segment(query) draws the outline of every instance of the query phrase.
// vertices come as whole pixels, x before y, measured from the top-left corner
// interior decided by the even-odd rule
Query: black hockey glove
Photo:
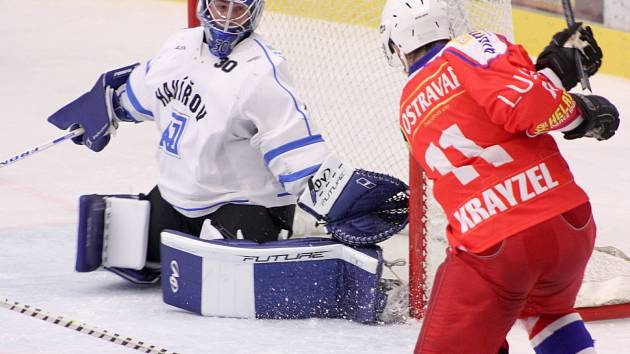
[[[612,137],[615,133],[620,123],[618,111],[614,105],[604,97],[593,95],[584,95],[570,93],[580,109],[584,121],[576,128],[570,131],[564,132],[564,138],[570,140],[585,137],[592,137],[598,140],[606,140]]]
[[[565,89],[570,90],[578,83],[579,79],[578,71],[576,66],[575,57],[576,53],[580,53],[584,70],[589,77],[595,74],[601,66],[603,54],[601,49],[595,39],[590,27],[581,28],[582,23],[575,23],[574,25],[554,35],[551,42],[542,52],[538,57],[536,64],[536,69],[541,70],[545,68],[550,68],[560,78]]]

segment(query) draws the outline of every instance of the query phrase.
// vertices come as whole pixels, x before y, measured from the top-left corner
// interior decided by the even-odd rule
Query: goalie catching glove
[[[308,186],[298,200],[298,205],[303,209],[320,220],[324,221],[327,230],[335,239],[350,245],[371,245],[385,240],[402,230],[408,224],[408,186],[403,182],[391,176],[374,172],[351,168],[331,155],[321,166],[317,172],[309,181]]]

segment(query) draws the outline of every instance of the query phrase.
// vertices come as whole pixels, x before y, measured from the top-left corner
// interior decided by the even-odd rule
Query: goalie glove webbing
[[[353,180],[371,183],[375,186],[348,203],[345,212],[335,215],[325,216],[327,230],[331,233],[333,237],[344,243],[352,245],[369,245],[384,241],[402,230],[408,223],[408,203],[409,197],[408,186],[400,180],[391,176],[375,172],[358,169],[354,171]]]

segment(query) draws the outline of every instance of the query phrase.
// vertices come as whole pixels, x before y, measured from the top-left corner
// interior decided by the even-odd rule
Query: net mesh
[[[267,2],[267,8],[258,31],[273,45],[278,47],[288,59],[296,90],[307,104],[311,115],[336,153],[346,162],[366,169],[388,173],[408,182],[407,150],[398,127],[398,104],[400,92],[406,78],[402,71],[388,66],[382,54],[378,28],[384,1],[276,0]],[[473,28],[486,28],[512,37],[511,5],[509,1],[449,1],[449,13],[458,34]]]

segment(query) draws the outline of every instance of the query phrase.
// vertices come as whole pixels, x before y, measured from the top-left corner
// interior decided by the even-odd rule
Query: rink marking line
[[[38,308],[33,308],[29,305],[9,300],[5,298],[0,304],[4,308],[27,316],[36,318],[44,321],[50,323],[101,339],[149,354],[178,354],[163,348],[158,348],[154,345],[149,345],[142,341],[103,329],[99,329],[89,325],[72,320],[64,319],[64,317],[51,314],[44,311]]]

